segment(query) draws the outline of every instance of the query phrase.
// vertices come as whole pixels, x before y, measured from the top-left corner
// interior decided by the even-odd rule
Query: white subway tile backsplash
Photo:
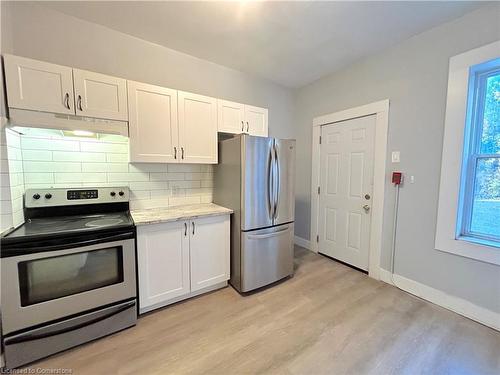
[[[52,161],[53,159],[53,155],[52,151],[40,150],[33,150],[25,149],[27,150],[22,150],[22,160],[27,161]]]
[[[116,162],[121,162],[128,163],[129,161],[129,157],[128,153],[126,154],[121,154],[107,153],[106,156],[106,161],[115,163]]]
[[[93,182],[96,183],[106,182],[106,173],[54,173],[54,183],[69,183],[78,182],[82,183],[84,181],[87,183]]]
[[[122,182],[143,181],[149,181],[149,173],[141,172],[143,173],[130,173],[126,172],[122,173],[116,173],[112,172],[107,174],[108,178],[108,182]]]
[[[127,164],[123,163],[82,163],[82,171],[85,172],[127,172],[128,168]]]
[[[30,137],[21,137],[21,149],[26,150],[41,150],[64,151],[79,151],[79,141],[46,138]]]
[[[25,171],[24,176],[24,180],[26,184],[37,183],[53,183],[54,181],[54,174],[52,173],[43,173],[39,172],[33,173],[26,173]]]
[[[38,136],[32,134],[22,135],[19,143],[22,149],[17,150],[21,164],[9,163],[9,167],[24,170],[25,179],[16,180],[23,192],[25,188],[117,186],[129,186],[131,194],[131,207],[147,208],[212,201],[213,171],[212,165],[140,163],[129,164],[128,139],[120,136],[105,135],[97,139],[66,138],[53,134]]]
[[[66,151],[53,151],[53,161],[63,161],[86,162],[106,162],[106,153],[90,153],[80,152],[72,151],[74,152]]]
[[[128,154],[128,144],[114,143],[109,143],[99,142],[93,141],[95,142],[81,142],[80,147],[81,152],[100,152],[119,153]]]
[[[23,163],[24,171],[27,172],[81,172],[81,163],[67,162],[61,162],[29,161],[24,161]]]

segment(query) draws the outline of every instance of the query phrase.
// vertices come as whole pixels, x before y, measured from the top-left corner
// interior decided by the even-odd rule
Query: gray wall
[[[271,136],[290,137],[293,99],[292,92],[276,84],[151,43],[119,32],[54,11],[32,3],[2,3],[2,43],[4,52],[80,68],[139,81],[268,108],[269,112],[269,132]]]
[[[390,99],[390,110],[388,150],[401,150],[401,163],[392,165],[387,159],[387,182],[393,168],[415,176],[415,184],[406,183],[401,190],[395,268],[396,273],[500,313],[500,267],[434,250],[434,246],[445,110],[449,57],[500,39],[500,5],[480,9],[450,23],[442,25],[414,37],[391,49],[359,62],[296,91],[296,116],[297,160],[298,164],[296,234],[309,240],[310,222],[310,187],[312,119],[317,116],[385,99]],[[382,267],[389,270],[394,194],[394,188],[389,184],[386,194],[382,262]]]

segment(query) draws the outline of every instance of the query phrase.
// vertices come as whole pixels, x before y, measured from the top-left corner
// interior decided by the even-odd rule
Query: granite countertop
[[[211,203],[207,203],[205,204],[197,204],[177,206],[162,208],[132,210],[131,215],[134,221],[135,225],[142,225],[180,221],[202,217],[225,215],[233,213],[233,210]]]

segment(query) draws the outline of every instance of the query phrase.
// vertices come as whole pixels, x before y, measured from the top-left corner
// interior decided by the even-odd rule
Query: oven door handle
[[[28,341],[38,340],[41,339],[66,333],[68,332],[77,330],[91,325],[107,319],[131,308],[135,306],[136,302],[134,300],[126,303],[120,306],[115,310],[109,313],[73,326],[63,328],[45,332],[37,333],[30,333],[20,334],[14,337],[5,339],[5,344],[16,344]]]
[[[37,253],[68,249],[74,248],[78,248],[102,243],[118,241],[133,238],[131,232],[116,234],[110,235],[106,237],[100,237],[87,240],[77,241],[73,242],[69,242],[65,244],[50,245],[44,246],[36,246],[36,251]],[[7,253],[14,255],[22,255],[26,254],[26,247],[19,247],[21,248],[4,249],[6,254]]]

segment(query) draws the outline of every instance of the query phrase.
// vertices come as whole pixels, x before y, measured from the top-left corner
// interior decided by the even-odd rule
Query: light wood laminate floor
[[[500,333],[461,316],[410,295],[382,282],[375,281],[364,274],[329,259],[296,247],[296,272],[294,277],[271,288],[243,297],[230,287],[153,312],[139,319],[137,326],[36,363],[32,367],[55,368],[72,368],[74,374],[337,374],[500,374]]]

